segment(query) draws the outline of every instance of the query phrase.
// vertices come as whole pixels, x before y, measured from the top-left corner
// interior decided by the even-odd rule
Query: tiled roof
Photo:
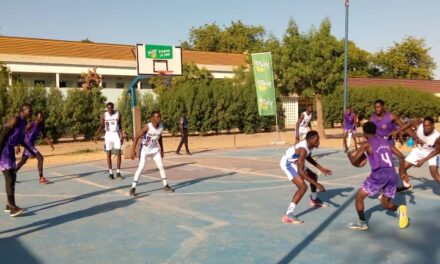
[[[404,87],[415,88],[425,91],[435,93],[440,93],[440,80],[422,80],[400,79],[393,79],[371,78],[348,78],[348,87],[360,87],[383,86],[400,86]]]
[[[35,56],[60,57],[82,58],[116,60],[135,61],[135,52],[134,45],[109,44],[101,43],[87,43],[76,41],[71,41],[29,38],[0,36],[0,54],[22,55]],[[245,54],[236,54],[183,50],[183,62],[193,62],[197,64],[235,66],[247,65]]]

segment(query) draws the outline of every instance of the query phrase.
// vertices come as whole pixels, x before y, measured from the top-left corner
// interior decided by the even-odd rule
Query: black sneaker
[[[108,179],[110,180],[114,180],[114,175],[113,174],[109,174]]]
[[[135,197],[136,195],[135,190],[137,190],[133,187],[131,188],[130,189],[129,196],[131,197]]]
[[[119,172],[116,174],[116,178],[120,180],[124,179],[124,178]]]
[[[398,193],[406,191],[411,191],[413,190],[413,186],[411,185],[408,187],[406,187],[402,185],[402,186],[397,187],[397,188],[396,192]]]
[[[164,191],[167,192],[174,192],[174,188],[173,190],[169,185],[167,185],[164,187]]]
[[[13,208],[12,206],[8,205],[7,204],[4,210],[5,213],[10,213]]]
[[[19,215],[24,212],[24,209],[20,208],[16,206],[14,207],[12,207],[10,212],[10,216],[13,217],[15,217]]]

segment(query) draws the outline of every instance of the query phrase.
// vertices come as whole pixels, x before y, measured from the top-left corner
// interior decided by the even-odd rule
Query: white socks
[[[109,169],[109,174],[113,174],[113,173],[112,169]]]
[[[411,186],[412,185],[408,182],[404,181],[402,181],[404,187],[407,188]]]
[[[286,215],[290,215],[294,210],[296,206],[296,204],[292,202],[291,202],[286,212]]]
[[[312,192],[311,195],[310,194],[312,200],[316,200],[317,198],[317,193],[316,192]]]

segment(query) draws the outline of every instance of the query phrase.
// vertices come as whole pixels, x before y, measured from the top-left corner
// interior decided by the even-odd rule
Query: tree
[[[189,41],[184,41],[182,44],[183,48],[187,49],[207,51],[237,53],[262,51],[264,46],[266,33],[264,28],[261,26],[246,25],[240,20],[222,28],[221,28],[216,24],[206,24],[196,28],[194,27],[190,29],[189,36]]]
[[[375,57],[376,67],[375,71],[379,77],[392,78],[421,79],[433,79],[436,66],[434,59],[429,55],[430,48],[426,46],[425,40],[421,38],[420,39],[413,37],[408,37],[400,42],[395,42],[393,46],[386,51],[382,50],[377,53]]]
[[[81,87],[85,90],[90,90],[95,87],[99,87],[101,83],[102,79],[100,75],[96,72],[96,67],[91,70],[90,69],[85,73],[81,73],[81,77],[80,79],[81,83]]]
[[[366,51],[360,48],[353,42],[349,40],[348,45],[348,73],[349,77],[367,77],[371,76],[372,72],[371,66],[372,66],[373,55]],[[341,39],[339,45],[343,46],[344,44]]]
[[[64,99],[62,98],[64,97],[60,89],[53,87],[51,87],[47,96],[47,105],[45,125],[48,134],[51,139],[55,142],[57,142],[59,138],[63,135],[66,129],[63,118],[60,118],[60,112],[63,112]]]
[[[301,95],[309,93],[315,97],[318,125],[318,131],[321,137],[325,137],[324,130],[322,102],[323,96],[331,93],[342,81],[344,49],[340,42],[331,34],[331,24],[328,19],[324,19],[318,29],[313,28],[304,34],[299,33],[298,27],[294,21],[290,19],[281,47],[281,56],[279,61],[275,61],[275,72],[279,79],[280,91],[285,94],[294,93]]]
[[[318,31],[311,30],[308,35],[308,48],[306,54],[307,58],[303,66],[304,68],[301,76],[313,92],[315,96],[318,127],[318,132],[322,138],[325,138],[323,113],[322,102],[323,96],[324,96],[333,92],[337,85],[342,83],[343,75],[343,58],[344,50],[338,43],[337,39],[331,34],[331,24],[329,19],[324,19]]]

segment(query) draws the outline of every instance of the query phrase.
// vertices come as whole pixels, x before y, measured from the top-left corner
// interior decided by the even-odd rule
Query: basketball
[[[354,150],[352,150],[348,152],[347,155],[352,165],[356,167],[362,167],[366,165],[367,161],[367,157],[364,153],[362,156],[357,162],[353,162],[352,158],[355,156],[353,155],[357,152]]]

